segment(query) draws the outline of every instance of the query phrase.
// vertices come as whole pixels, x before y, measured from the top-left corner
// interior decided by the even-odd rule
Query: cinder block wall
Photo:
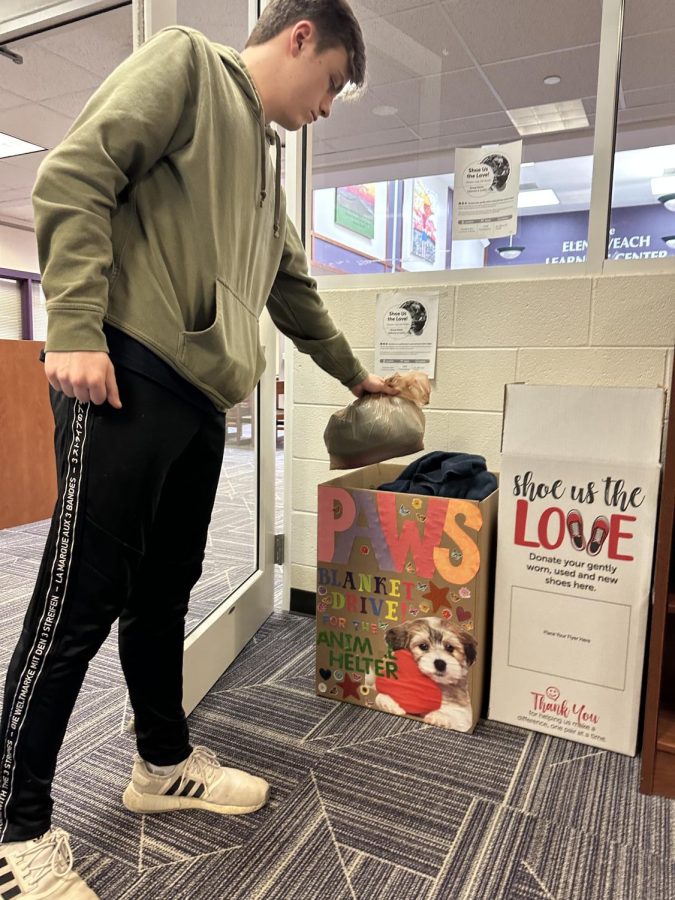
[[[426,411],[426,448],[484,454],[490,467],[499,470],[504,383],[513,382],[639,386],[669,386],[675,339],[675,275],[649,274],[457,284],[440,288],[440,301],[437,369],[430,405]],[[291,587],[311,591],[315,589],[317,484],[330,476],[322,434],[330,413],[350,402],[351,395],[304,356],[294,352],[292,451]],[[360,359],[371,371],[374,365],[376,291],[350,290],[321,293],[339,327],[343,329]]]

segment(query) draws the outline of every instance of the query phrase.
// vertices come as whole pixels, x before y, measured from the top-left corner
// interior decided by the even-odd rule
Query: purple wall
[[[496,251],[497,247],[508,245],[509,239],[494,239],[487,250],[487,266],[501,266],[543,263],[554,264],[585,261],[587,246],[588,216],[586,212],[578,212],[525,216],[520,218],[517,234],[513,238],[513,244],[526,247],[516,260],[504,260]],[[675,234],[675,214],[666,210],[662,205],[655,205],[613,209],[611,219],[609,258],[648,259],[675,255],[675,251],[668,248],[661,238],[665,235]]]

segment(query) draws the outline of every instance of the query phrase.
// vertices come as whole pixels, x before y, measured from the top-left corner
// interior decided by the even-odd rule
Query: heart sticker
[[[319,673],[323,679],[327,681],[331,676],[332,673],[330,669],[319,668]]]

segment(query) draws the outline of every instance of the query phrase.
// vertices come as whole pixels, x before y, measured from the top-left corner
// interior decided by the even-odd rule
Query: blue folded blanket
[[[449,498],[483,500],[497,488],[497,478],[487,471],[485,458],[481,456],[456,452],[447,452],[435,451],[424,455],[407,466],[395,481],[380,485],[379,489],[392,492],[439,496]]]

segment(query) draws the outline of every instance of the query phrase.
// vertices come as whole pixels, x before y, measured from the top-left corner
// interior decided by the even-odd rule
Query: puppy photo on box
[[[375,708],[398,715],[419,716],[426,723],[461,731],[469,731],[472,726],[472,710],[468,687],[468,672],[477,657],[477,641],[471,633],[440,617],[426,617],[392,626],[385,632],[385,639],[397,664],[396,677],[368,675],[365,682],[376,691]]]

